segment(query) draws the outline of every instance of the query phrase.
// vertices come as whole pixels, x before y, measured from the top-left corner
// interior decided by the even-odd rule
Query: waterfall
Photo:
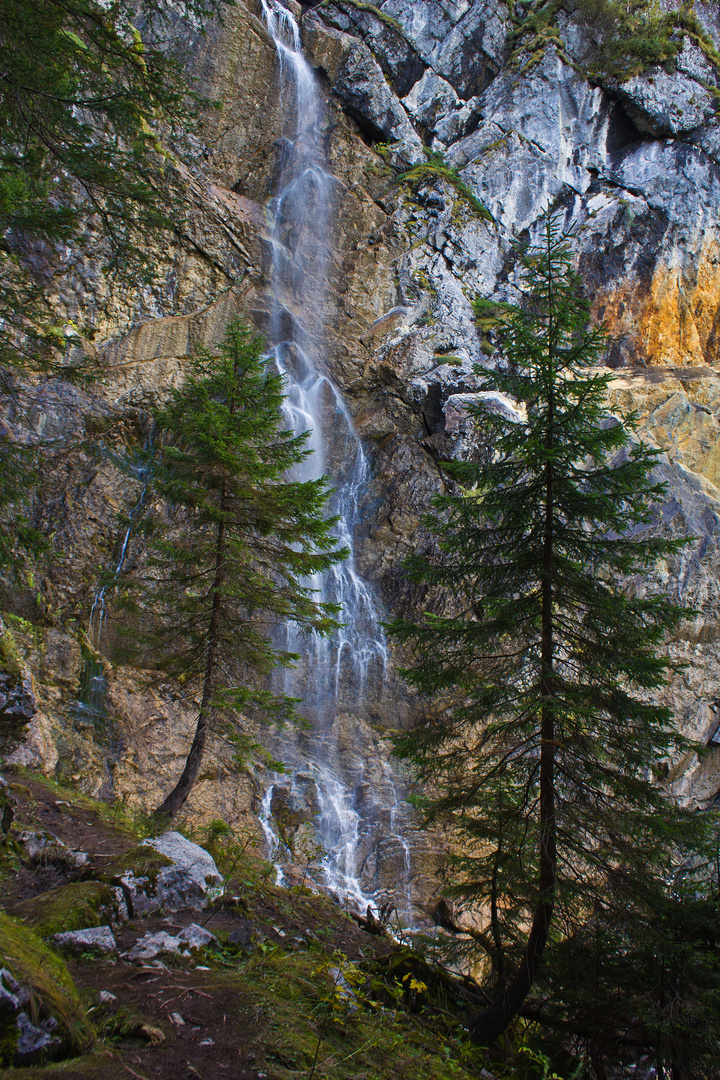
[[[281,141],[276,193],[266,210],[272,299],[268,337],[270,350],[285,380],[285,414],[288,426],[297,432],[311,431],[308,446],[314,451],[293,476],[300,481],[329,474],[334,491],[329,510],[338,517],[337,541],[350,552],[344,561],[311,583],[320,600],[339,604],[342,627],[332,638],[300,639],[292,624],[283,629],[282,647],[301,656],[296,668],[283,671],[281,690],[303,700],[303,709],[315,728],[308,742],[288,740],[283,749],[293,772],[276,777],[265,793],[261,817],[271,856],[280,862],[286,844],[282,830],[283,815],[293,817],[302,805],[312,816],[322,865],[315,877],[363,912],[377,892],[362,884],[378,822],[358,809],[358,780],[351,787],[339,773],[333,726],[341,713],[366,709],[368,696],[380,694],[387,673],[387,648],[378,611],[371,590],[356,569],[354,546],[361,494],[368,478],[368,463],[342,397],[326,373],[325,311],[328,300],[328,272],[332,259],[332,228],[336,182],[326,168],[324,104],[313,72],[302,54],[298,23],[276,0],[262,0],[265,22],[275,44],[284,128]],[[390,831],[394,825],[394,809],[388,816]],[[273,815],[281,824],[280,830],[273,825]]]
[[[95,592],[88,622],[88,640],[97,654],[101,651],[103,631],[107,612],[106,593],[118,579],[124,565],[133,528],[144,507],[149,485],[149,467],[146,462],[137,463],[121,461],[117,458],[112,459],[141,484],[140,493],[127,518],[127,525],[121,539],[117,559],[110,579]],[[84,659],[78,696],[73,705],[73,712],[76,718],[99,724],[106,716],[107,681],[102,663],[96,655],[87,655]]]

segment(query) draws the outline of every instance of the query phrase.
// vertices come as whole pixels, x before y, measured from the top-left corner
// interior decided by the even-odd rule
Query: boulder
[[[119,884],[123,891],[131,915],[158,909],[175,910],[188,907],[201,910],[223,893],[223,878],[209,853],[177,832],[166,832],[160,836],[146,840],[125,854],[107,873],[111,882]]]
[[[54,934],[51,939],[54,945],[74,953],[92,952],[102,954],[111,954],[117,952],[117,946],[111,926],[98,926]]]

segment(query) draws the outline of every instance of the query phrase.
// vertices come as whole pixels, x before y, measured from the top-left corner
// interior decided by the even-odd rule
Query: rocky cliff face
[[[671,649],[688,663],[667,694],[684,730],[710,743],[717,729],[720,541],[720,378],[717,371],[720,328],[720,126],[718,120],[720,24],[714,4],[695,2],[700,34],[687,33],[673,66],[653,67],[629,80],[583,76],[592,68],[596,31],[559,17],[532,40],[516,31],[528,9],[487,0],[385,0],[377,7],[354,0],[323,2],[302,16],[303,43],[327,95],[326,141],[335,185],[336,220],[325,319],[328,337],[327,372],[344,397],[372,463],[372,480],[361,497],[357,563],[389,614],[411,609],[417,600],[402,578],[401,559],[429,543],[420,518],[442,483],[438,458],[467,452],[473,437],[462,405],[477,387],[474,367],[494,363],[493,319],[477,320],[471,302],[512,298],[516,284],[512,237],[533,229],[548,204],[577,226],[577,261],[596,315],[610,330],[607,364],[617,372],[611,407],[639,409],[642,435],[665,452],[660,469],[669,486],[661,528],[696,540],[641,588],[664,588],[698,610]],[[236,313],[267,329],[269,245],[264,207],[272,193],[283,130],[276,85],[276,51],[253,0],[239,1],[205,37],[178,19],[176,41],[205,92],[224,106],[208,116],[188,187],[191,223],[174,250],[157,252],[158,283],[131,294],[114,291],[87,254],[69,252],[51,287],[60,319],[92,318],[96,338],[77,344],[99,357],[103,378],[88,392],[57,380],[38,389],[34,418],[45,431],[78,437],[105,416],[125,417],[112,438],[121,447],[125,431],[147,429],[147,408],[182,378],[186,359],[198,345],[212,345]],[[36,513],[54,532],[55,553],[42,579],[4,598],[26,679],[32,675],[38,710],[12,759],[69,776],[92,791],[148,807],[174,779],[189,739],[193,706],[174,685],[147,690],[136,672],[112,666],[112,610],[99,658],[85,636],[100,570],[117,566],[126,531],[117,521],[137,504],[143,484],[112,458],[84,448],[79,440],[43,488]],[[378,732],[411,722],[416,708],[391,674],[382,693],[334,722],[335,763],[365,809],[365,862],[377,885],[391,887],[407,854],[389,844],[374,797],[388,782],[388,752]],[[240,773],[218,738],[188,808],[195,819],[255,820],[265,784],[262,769]],[[428,909],[439,891],[442,857],[402,809],[412,850],[410,889],[415,903]],[[720,749],[703,758],[667,764],[682,796],[712,801],[720,790]],[[81,674],[95,656],[109,687],[101,715],[78,706]],[[312,797],[296,820],[313,815]]]

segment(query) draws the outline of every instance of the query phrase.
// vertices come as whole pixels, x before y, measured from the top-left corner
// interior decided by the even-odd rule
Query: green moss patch
[[[51,1016],[58,1021],[57,1033],[62,1042],[62,1051],[67,1055],[82,1053],[92,1044],[94,1037],[93,1030],[88,1021],[78,992],[63,961],[46,946],[35,932],[0,912],[0,962],[30,994],[30,1002],[26,1008],[32,1022],[36,1024]],[[0,1024],[0,1065],[11,1065],[14,1056],[17,1033],[14,1017],[3,1014]]]
[[[17,916],[43,936],[90,927],[104,925],[119,918],[119,907],[117,895],[111,885],[97,881],[73,883],[52,889],[31,899],[20,902],[14,909]]]
[[[173,865],[172,860],[148,845],[138,844],[121,855],[107,868],[103,875],[103,880],[112,881],[132,872],[136,878],[148,879],[151,884],[155,882],[159,873],[162,869]]]
[[[440,155],[430,153],[428,162],[419,164],[397,176],[396,183],[405,184],[417,191],[425,184],[431,184],[441,180],[451,185],[476,214],[482,219],[488,221],[494,221],[493,216],[487,208],[476,196],[455,170],[444,163]]]
[[[567,63],[576,66],[567,55],[557,22],[561,13],[569,14],[575,23],[589,27],[596,33],[597,46],[590,60],[590,76],[600,80],[608,77],[622,82],[660,65],[671,71],[686,38],[698,46],[720,75],[720,54],[687,0],[674,10],[664,11],[656,0],[636,0],[631,4],[615,0],[550,0],[537,0],[532,7],[515,20],[515,27],[511,39],[515,46],[513,58],[516,65],[533,63],[540,59],[549,45],[554,45]],[[720,94],[716,87],[708,87],[713,93]]]

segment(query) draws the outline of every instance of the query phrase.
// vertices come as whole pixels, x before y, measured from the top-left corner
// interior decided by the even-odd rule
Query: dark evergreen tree
[[[261,341],[237,322],[231,324],[216,356],[204,353],[193,362],[190,378],[172,396],[156,419],[160,446],[152,460],[153,488],[170,506],[170,523],[155,520],[144,578],[134,603],[136,616],[146,627],[145,654],[147,663],[179,679],[184,686],[199,688],[201,700],[193,742],[180,781],[159,808],[159,813],[173,817],[184,803],[198,775],[212,714],[254,705],[279,720],[296,719],[295,700],[270,691],[262,685],[274,667],[291,664],[294,656],[274,646],[272,636],[279,620],[290,620],[309,633],[325,634],[336,627],[336,605],[317,602],[309,580],[346,556],[332,536],[335,520],[322,516],[329,493],[325,479],[297,482],[286,478],[289,470],[305,458],[308,433],[297,435],[282,428],[282,377],[268,366]]]
[[[467,856],[459,862],[464,891],[488,918],[483,939],[492,965],[490,1004],[470,1021],[473,1038],[484,1045],[497,1038],[518,1013],[536,981],[549,940],[570,937],[602,910],[604,929],[612,922],[612,910],[623,911],[623,932],[652,909],[668,892],[678,858],[701,845],[707,818],[679,809],[650,774],[654,764],[677,753],[681,745],[670,711],[656,703],[671,666],[662,645],[684,611],[644,579],[658,559],[672,556],[681,542],[656,537],[651,530],[663,489],[651,477],[656,454],[632,435],[632,418],[622,423],[606,414],[607,375],[596,369],[607,345],[603,331],[592,328],[566,238],[548,215],[542,244],[517,253],[524,271],[521,302],[500,312],[499,334],[505,361],[503,370],[482,372],[488,396],[472,409],[477,429],[490,448],[483,461],[452,461],[443,466],[452,482],[428,522],[438,539],[437,554],[409,561],[411,579],[426,587],[428,609],[419,621],[397,620],[390,630],[414,657],[404,675],[434,706],[434,717],[398,740],[400,752],[414,761],[425,784],[438,795],[427,802],[428,817],[457,825]]]

